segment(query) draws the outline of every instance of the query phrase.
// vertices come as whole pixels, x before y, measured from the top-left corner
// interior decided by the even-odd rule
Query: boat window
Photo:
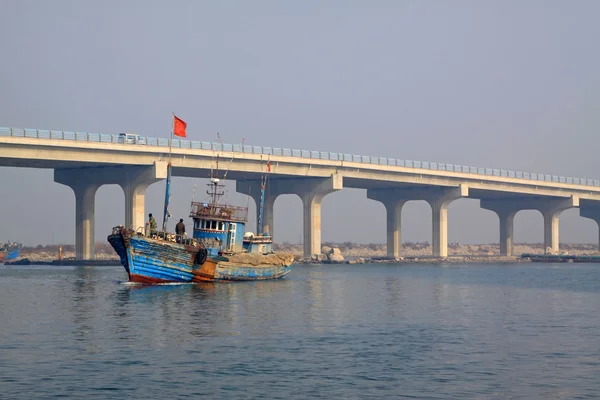
[[[224,224],[221,220],[221,222],[219,222],[219,227],[217,228],[221,231],[225,230],[224,229]]]
[[[211,221],[212,223],[211,229],[216,230],[217,228],[217,221]]]

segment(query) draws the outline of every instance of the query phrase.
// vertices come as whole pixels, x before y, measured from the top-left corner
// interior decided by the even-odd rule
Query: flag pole
[[[173,111],[172,113],[173,117],[172,122],[172,127],[170,139],[169,144],[169,164],[171,161],[171,155],[172,149],[171,151],[172,146],[172,142],[174,133],[175,123],[175,115]]]
[[[172,152],[172,143],[175,124],[175,115],[173,111],[173,120],[172,127],[171,136],[169,140],[169,159],[167,167],[167,176],[165,192],[165,199],[163,216],[163,220],[162,231],[166,232],[167,229],[168,213],[170,198],[171,171],[172,166],[171,162]]]

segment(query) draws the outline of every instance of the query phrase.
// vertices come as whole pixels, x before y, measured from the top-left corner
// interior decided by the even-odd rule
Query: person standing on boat
[[[157,226],[156,220],[154,218],[151,212],[148,216],[149,216],[149,221],[148,223],[150,232],[150,236],[152,236],[156,234]]]
[[[183,219],[180,219],[178,223],[176,225],[175,229],[177,241],[179,243],[181,243],[182,240],[185,235],[185,224],[183,223]]]

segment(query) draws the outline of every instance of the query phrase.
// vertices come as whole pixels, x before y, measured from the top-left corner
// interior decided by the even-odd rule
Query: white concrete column
[[[520,209],[518,206],[518,202],[514,201],[498,200],[481,200],[480,207],[495,212],[499,218],[499,233],[500,255],[503,256],[512,256],[513,252],[514,217]]]
[[[166,179],[166,171],[167,165],[163,162],[158,162],[151,166],[137,166],[127,167],[115,172],[114,180],[123,189],[125,200],[125,226],[134,230],[143,229],[145,225],[145,196],[147,188],[153,183]],[[155,219],[160,220],[163,210],[161,209],[153,212]]]
[[[575,196],[568,197],[570,198],[556,199],[542,202],[537,208],[543,215],[544,221],[544,236],[545,252],[549,250],[555,254],[559,252],[559,217],[562,211],[574,207],[579,207],[579,198]]]
[[[386,230],[387,252],[387,257],[392,258],[399,258],[401,254],[401,216],[402,208],[408,200],[400,197],[403,193],[396,190],[374,189],[376,190],[367,190],[367,198],[381,202],[385,206],[386,212]]]
[[[321,252],[321,203],[324,196],[320,194],[316,194],[309,192],[302,195],[303,209],[303,230],[304,256],[307,257],[322,253]]]
[[[387,250],[387,256],[391,258],[400,258],[401,240],[401,216],[402,208],[406,201],[404,200],[396,200],[384,204],[386,208],[386,228]]]
[[[514,222],[514,217],[517,212],[499,212],[498,215],[499,219],[500,233],[499,237],[500,245],[500,256],[513,256],[513,244]]]
[[[444,258],[448,256],[448,207],[451,202],[462,197],[468,197],[469,191],[467,185],[461,185],[460,187],[443,189],[440,194],[430,196],[426,199],[432,208],[432,253],[434,257]]]
[[[296,193],[301,197],[303,204],[304,256],[309,257],[321,253],[321,206],[322,200],[327,194],[343,189],[343,179],[341,175],[335,174],[328,178],[319,178],[300,181],[296,186]]]
[[[265,195],[263,219],[263,229],[264,233],[269,233],[274,236],[274,202],[281,193],[277,189],[277,182],[273,184],[269,183],[268,189],[265,190]],[[258,180],[249,180],[245,181],[236,181],[236,191],[239,193],[245,194],[249,196],[254,200],[256,207],[256,233],[258,233],[258,227],[260,210],[261,190],[261,182]]]
[[[69,186],[73,191],[75,195],[75,238],[76,260],[91,260],[95,258],[95,195],[98,189],[101,185],[86,178],[85,174],[77,170],[55,170],[55,182]]]
[[[432,249],[434,257],[447,257],[447,210],[449,203],[440,199],[437,199],[429,201],[432,209]]]
[[[144,225],[144,196],[145,190],[149,184],[166,178],[166,162],[156,162],[155,164],[146,166],[130,166],[59,169],[54,171],[54,181],[73,188],[76,198],[76,258],[82,260],[93,259],[95,255],[94,224],[95,214],[94,199],[98,188],[105,184],[119,184],[125,192],[126,208],[126,217],[125,226],[133,227],[137,224]]]
[[[137,230],[140,228],[144,229],[145,221],[145,195],[148,184],[125,184],[121,186],[124,192],[125,198],[125,222],[124,226]],[[162,213],[155,212],[155,218],[158,219]]]
[[[468,186],[461,185],[457,187],[437,188],[426,187],[422,188],[407,188],[371,189],[367,190],[367,198],[382,202],[386,208],[387,255],[395,258],[400,256],[401,236],[401,211],[403,206],[407,201],[416,200],[425,200],[432,206],[432,233],[433,255],[437,257],[447,257],[447,210],[450,203],[457,199],[468,196],[469,192]]]
[[[518,211],[532,209],[538,210],[542,213],[544,220],[544,233],[545,253],[548,249],[555,254],[559,251],[559,217],[562,211],[566,209],[579,206],[579,198],[575,196],[565,198],[549,198],[541,199],[533,197],[525,198],[513,197],[509,197],[502,199],[482,199],[480,203],[481,207],[497,213],[500,220],[500,245],[501,255],[511,256],[513,252],[513,225],[514,217]]]
[[[334,174],[326,178],[298,178],[277,180],[273,179],[269,180],[266,192],[263,221],[264,229],[270,229],[269,233],[273,234],[273,208],[276,197],[282,194],[296,194],[303,200],[304,257],[308,257],[321,253],[321,203],[324,196],[328,194],[343,188],[343,179],[341,175]],[[255,201],[258,209],[260,202],[260,182],[255,180],[237,181],[236,190],[240,193],[249,194]]]
[[[270,195],[265,198],[264,206],[263,225],[263,229],[264,233],[268,233],[274,236],[274,204],[277,196]]]
[[[559,250],[559,217],[562,211],[563,210],[549,210],[543,212],[544,224],[544,245],[545,253],[549,248],[553,253],[557,253]]]
[[[74,185],[72,188],[75,194],[76,200],[76,259],[81,260],[93,260],[95,257],[95,195],[100,185],[82,185]]]

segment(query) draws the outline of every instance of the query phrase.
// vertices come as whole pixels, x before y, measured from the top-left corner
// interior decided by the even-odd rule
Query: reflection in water
[[[385,296],[386,305],[385,309],[389,318],[394,319],[400,318],[403,314],[405,291],[402,280],[396,277],[391,277],[384,280],[384,285],[386,297]]]
[[[81,266],[74,268],[75,278],[72,283],[71,300],[69,303],[72,309],[72,316],[75,327],[73,334],[73,339],[84,343],[87,351],[94,351],[95,349],[85,342],[87,338],[95,329],[95,319],[98,314],[96,294],[95,273],[95,267]]]
[[[457,399],[474,398],[595,398],[600,380],[600,269],[595,266],[562,266],[550,269],[532,265],[504,266],[367,265],[297,266],[286,279],[275,281],[184,285],[130,286],[115,281],[124,275],[121,268],[49,268],[15,267],[0,269],[0,380],[5,398],[85,397],[112,398],[154,398],[168,390],[172,397],[195,397],[207,393],[222,398],[251,397],[288,398],[394,398],[400,391],[405,397]]]

